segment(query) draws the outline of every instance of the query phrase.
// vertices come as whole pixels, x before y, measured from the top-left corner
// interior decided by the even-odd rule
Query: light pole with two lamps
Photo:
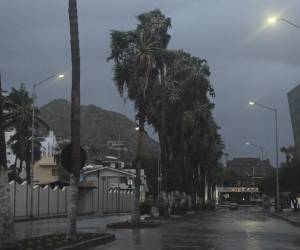
[[[279,168],[278,149],[278,124],[277,113],[277,109],[275,108],[270,107],[263,104],[252,101],[250,101],[249,104],[251,106],[258,106],[268,110],[274,112],[275,124],[275,145],[276,163],[276,212],[279,212],[280,197],[279,192]]]
[[[33,217],[33,190],[34,186],[33,181],[34,175],[33,171],[34,163],[34,143],[35,137],[34,139],[35,129],[35,106],[36,92],[36,88],[42,84],[50,80],[55,78],[60,79],[64,78],[64,74],[56,74],[48,77],[34,84],[33,83],[32,96],[32,126],[31,145],[31,169],[30,173],[31,177],[31,195],[30,204],[31,202],[30,211],[30,217]]]

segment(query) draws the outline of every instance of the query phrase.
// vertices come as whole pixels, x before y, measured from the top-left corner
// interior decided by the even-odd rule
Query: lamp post
[[[269,24],[274,24],[278,21],[281,21],[289,24],[290,25],[291,25],[296,28],[300,29],[300,26],[284,18],[278,17],[269,17],[267,21],[268,21]]]
[[[276,212],[279,212],[280,197],[279,194],[279,168],[278,149],[278,124],[277,113],[277,109],[256,102],[250,101],[249,104],[251,106],[259,106],[270,111],[274,112],[275,124],[275,144],[276,162],[276,202]]]
[[[33,83],[32,96],[32,126],[31,145],[31,173],[30,171],[31,179],[31,197],[30,204],[31,202],[30,213],[30,217],[33,217],[33,175],[34,157],[34,143],[35,137],[34,139],[35,129],[35,106],[36,92],[36,88],[42,84],[54,78],[60,79],[64,78],[64,74],[56,74],[48,77],[34,84]]]

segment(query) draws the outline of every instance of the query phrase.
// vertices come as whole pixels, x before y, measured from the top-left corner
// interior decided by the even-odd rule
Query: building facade
[[[288,100],[290,113],[291,120],[293,132],[294,142],[295,142],[296,154],[298,160],[300,160],[300,84],[287,93]]]
[[[90,167],[84,170],[82,174],[85,181],[91,181],[95,186],[99,186],[99,181],[101,180],[105,181],[106,185],[107,185],[107,189],[112,190],[134,190],[135,186],[134,187],[135,179],[135,169],[121,169],[105,166],[96,166],[98,165],[90,166]],[[146,194],[149,190],[147,184],[147,179],[143,169],[141,169],[141,178],[140,195],[140,199],[142,203],[146,198]]]

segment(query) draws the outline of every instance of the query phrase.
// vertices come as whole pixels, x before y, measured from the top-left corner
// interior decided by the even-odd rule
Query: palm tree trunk
[[[162,188],[165,192],[167,189],[167,180],[168,176],[167,174],[168,170],[167,157],[167,149],[166,130],[166,107],[164,93],[162,98],[161,117],[161,125],[160,129],[158,133],[159,134],[160,150],[160,155],[162,174]]]
[[[135,182],[134,199],[134,203],[131,221],[134,225],[140,222],[140,196],[141,176],[141,165],[143,152],[144,130],[144,121],[139,120],[139,124],[138,141],[137,145],[136,162],[136,173]]]
[[[1,84],[1,74],[0,77],[0,226],[1,224],[0,231],[0,249],[14,249],[16,246],[16,239],[14,227],[14,223],[13,216],[11,212],[11,201],[9,188],[8,175],[7,163],[6,156],[6,148],[4,128],[3,113],[2,89]]]
[[[70,177],[70,193],[69,200],[68,217],[69,221],[68,236],[69,237],[76,235],[77,231],[77,220],[78,188],[79,179],[80,171],[80,62],[79,39],[78,25],[77,6],[77,0],[69,0],[69,7],[68,11],[69,15],[70,33],[71,56],[72,62],[72,79],[71,102],[71,151],[72,167],[73,173]]]

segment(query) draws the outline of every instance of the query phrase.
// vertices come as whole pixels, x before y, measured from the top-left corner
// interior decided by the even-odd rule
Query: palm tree
[[[78,186],[80,171],[80,59],[79,38],[78,25],[77,4],[77,0],[69,0],[69,6],[68,11],[69,15],[70,33],[71,59],[72,59],[72,79],[71,102],[71,153],[72,173],[70,176],[70,188],[71,192],[69,198],[68,216],[69,222],[68,233],[68,237],[72,237],[76,235],[77,231],[77,214],[78,192]]]
[[[158,69],[157,59],[160,51],[159,42],[152,38],[154,37],[141,28],[135,30],[126,32],[114,31],[111,32],[111,55],[107,60],[114,60],[114,80],[118,88],[120,95],[123,96],[126,90],[127,97],[134,102],[135,108],[137,112],[136,117],[139,129],[138,134],[138,139],[135,163],[136,171],[134,205],[131,221],[134,223],[139,223],[140,219],[140,211],[139,207],[140,201],[140,180],[141,160],[143,153],[144,127],[147,117],[146,111],[148,106],[152,88],[155,81],[157,81],[158,73],[157,67]]]
[[[15,134],[10,138],[9,143],[13,150],[16,156],[16,159],[19,159],[20,163],[18,171],[17,172],[16,163],[14,166],[14,173],[22,171],[23,163],[25,161],[26,169],[26,176],[28,181],[30,181],[31,159],[31,146],[30,142],[32,134],[32,110],[33,100],[26,89],[24,84],[21,84],[19,89],[12,88],[10,93],[6,99],[5,106],[7,112],[4,116],[5,122],[5,127],[11,127],[15,129]],[[49,126],[39,115],[40,112],[39,109],[35,108],[35,132],[42,128],[49,130]],[[37,146],[36,148],[37,152],[39,151]]]
[[[11,211],[10,196],[8,178],[8,173],[6,155],[6,147],[4,130],[3,107],[2,89],[1,78],[0,74],[0,209],[0,218],[1,222],[0,233],[0,249],[12,249],[16,247],[16,238],[15,234],[13,217]]]

